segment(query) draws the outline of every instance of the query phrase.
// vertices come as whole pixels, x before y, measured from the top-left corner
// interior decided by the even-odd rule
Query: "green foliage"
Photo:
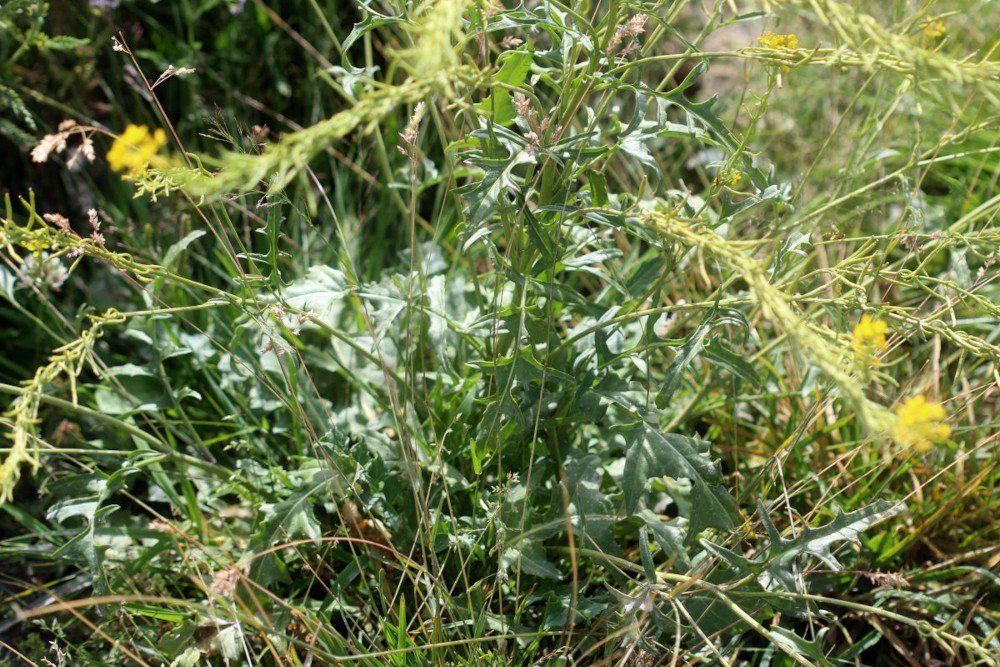
[[[991,664],[997,654],[996,495],[997,231],[997,69],[981,27],[998,17],[993,6],[951,16],[948,5],[872,7],[873,17],[840,2],[797,2],[734,16],[732,3],[524,3],[508,6],[439,0],[424,3],[238,2],[124,3],[115,8],[6,1],[0,11],[0,131],[9,139],[3,186],[12,192],[0,225],[1,427],[9,439],[0,473],[4,612],[0,639],[39,664],[142,664],[886,664],[908,645],[919,659]],[[168,128],[171,146],[130,182],[99,159],[128,123]],[[901,447],[895,406],[920,393],[944,404],[950,429],[927,453]],[[862,313],[887,324],[878,364],[852,353],[851,331]],[[95,163],[71,164],[57,147],[38,165],[29,148],[87,136],[97,143]],[[754,39],[778,24],[800,37],[782,48]],[[60,135],[65,113],[73,113],[78,135]]]

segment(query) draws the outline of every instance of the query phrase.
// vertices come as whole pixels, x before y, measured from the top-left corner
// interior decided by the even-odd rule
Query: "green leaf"
[[[164,255],[161,265],[164,269],[169,269],[180,254],[193,243],[208,233],[203,230],[196,230],[189,233],[183,238],[172,245],[170,247]]]
[[[335,324],[338,320],[350,291],[343,273],[336,269],[321,264],[309,268],[304,277],[296,280],[284,288],[282,295],[284,302],[291,307],[307,312],[312,311],[320,321],[330,325]]]
[[[725,122],[715,113],[714,108],[716,101],[714,97],[697,103],[683,95],[683,89],[671,91],[662,97],[666,100],[680,107],[701,121],[709,128],[716,143],[723,148],[732,156],[741,150],[741,140],[731,132]],[[760,169],[753,165],[751,158],[745,154],[740,154],[741,170],[748,175],[757,189],[763,191],[769,186],[768,178]]]
[[[690,525],[687,542],[692,543],[705,528],[715,528],[722,531],[732,530],[737,524],[739,515],[738,506],[734,498],[724,487],[696,479],[692,481],[691,506],[689,519]]]
[[[342,43],[341,50],[346,56],[348,50],[362,37],[369,32],[381,26],[407,22],[403,18],[389,15],[380,15],[372,11],[369,4],[365,4],[365,10],[367,13],[363,20],[355,24],[349,34]]]
[[[666,408],[683,377],[684,371],[702,352],[705,347],[708,335],[717,327],[723,325],[738,325],[746,333],[750,328],[741,312],[731,309],[715,309],[708,314],[703,322],[681,347],[665,374],[664,382],[655,399],[656,406],[660,409]],[[756,374],[745,364],[739,365],[734,362],[731,369],[739,375],[756,379]],[[714,357],[724,365],[732,356],[727,357],[717,346]]]
[[[533,52],[520,50],[507,52],[499,57],[503,60],[503,65],[492,78],[492,83],[500,83],[515,87],[522,86],[531,68],[533,60]],[[495,123],[499,125],[508,125],[516,119],[516,110],[513,104],[511,92],[507,88],[494,86],[490,95],[474,106],[477,110],[488,117]]]
[[[596,206],[606,206],[609,201],[606,185],[606,179],[603,175],[589,169],[586,172],[589,185],[592,203]]]
[[[668,560],[673,561],[675,571],[686,572],[690,570],[691,564],[684,543],[686,531],[683,526],[683,519],[678,518],[667,520],[663,520],[650,510],[643,507],[635,516],[645,522],[646,526],[653,534],[654,540],[663,552]]]
[[[623,152],[637,161],[654,176],[654,188],[658,186],[659,182],[662,178],[662,171],[657,160],[650,152],[647,143],[658,136],[660,125],[658,115],[651,119],[646,119],[649,97],[641,91],[636,90],[635,111],[629,124],[617,138],[617,147]]]
[[[782,650],[790,654],[812,659],[820,667],[832,667],[832,663],[827,658],[823,650],[823,639],[829,628],[825,627],[818,630],[814,641],[808,641],[789,630],[776,625],[766,629],[768,635],[775,644]]]
[[[746,626],[739,616],[718,598],[715,592],[701,589],[684,599],[682,603],[701,632],[711,635],[718,632],[732,632],[734,637]],[[774,615],[767,602],[768,597],[756,595],[743,595],[732,598],[734,602],[738,601],[740,608],[759,622],[763,622]],[[704,578],[708,583],[723,587],[731,583],[733,579],[732,572],[716,567]],[[751,582],[741,591],[747,593],[760,592],[760,586],[755,582]]]
[[[540,253],[539,265],[543,270],[557,263],[556,248],[556,243],[547,229],[539,221],[537,216],[530,209],[525,209],[523,213],[529,236],[535,248]]]
[[[535,157],[522,149],[525,140],[500,126],[494,126],[491,131],[501,139],[500,143],[505,146],[507,153],[506,157],[494,158],[470,156],[468,160],[471,164],[482,169],[483,175],[478,181],[455,190],[467,200],[466,216],[469,227],[462,247],[463,251],[467,250],[488,230],[480,224],[503,211],[520,209],[521,185],[514,177],[513,172],[518,165],[535,163]]]
[[[711,501],[704,514],[697,515],[697,524],[727,526],[734,520],[731,515],[735,506],[723,488],[717,486],[722,479],[721,471],[709,455],[709,442],[682,435],[661,433],[645,423],[626,432],[627,448],[622,483],[627,512],[634,515],[647,491],[649,479],[666,475],[675,478],[690,479],[699,496],[700,501]],[[692,522],[692,533],[696,522]]]
[[[306,459],[294,474],[299,480],[289,497],[277,503],[267,503],[260,506],[262,520],[258,525],[248,545],[248,551],[255,552],[269,548],[277,543],[299,539],[316,539],[322,536],[322,528],[314,513],[313,505],[319,497],[326,501],[343,498],[350,484],[343,467],[352,465],[332,450],[324,459]],[[254,561],[252,574],[259,583],[267,584],[283,567],[275,561],[275,554],[269,554],[268,558],[261,558]]]
[[[179,655],[170,663],[170,667],[196,667],[199,663],[202,656],[202,651],[198,648],[194,646],[189,646],[183,653]]]
[[[43,48],[60,51],[72,50],[89,44],[89,40],[61,35],[60,36],[50,37],[45,36],[41,41],[39,45]]]
[[[804,233],[797,231],[791,231],[776,253],[774,258],[771,263],[769,272],[772,279],[780,275],[784,268],[786,262],[790,255],[797,255],[801,258],[807,257],[807,251],[811,245],[811,240],[809,234]]]
[[[33,116],[24,103],[21,97],[12,89],[4,85],[0,85],[0,109],[7,109],[11,111],[14,117],[20,119],[22,123],[32,131],[37,129]]]
[[[771,540],[766,556],[766,561],[779,567],[787,564],[793,559],[802,555],[810,555],[815,556],[832,569],[838,570],[842,567],[831,551],[832,545],[844,541],[857,542],[859,534],[877,524],[904,511],[906,504],[899,502],[894,503],[884,500],[878,500],[870,505],[848,513],[838,512],[834,520],[824,526],[816,528],[807,527],[795,538],[788,540],[781,538],[762,503],[758,501],[758,510]]]
[[[601,458],[595,454],[589,454],[578,457],[575,451],[573,456],[566,465],[566,482],[570,503],[568,509],[578,544],[586,548],[597,550],[610,555],[618,555],[622,552],[614,537],[612,531],[613,524],[618,521],[618,517],[614,514],[612,504],[601,490]],[[552,519],[563,518],[563,508],[561,504],[555,504]]]
[[[639,546],[640,558],[647,581],[651,583],[657,582],[656,570],[650,549],[647,528],[645,525],[639,527]]]
[[[243,657],[245,649],[244,644],[244,636],[243,631],[239,623],[235,622],[218,630],[215,640],[224,658],[225,663],[230,664],[230,661],[235,661]]]
[[[767,533],[769,543],[766,550],[756,558],[751,559],[704,540],[700,541],[706,550],[722,559],[736,572],[738,577],[753,576],[762,588],[770,591],[803,592],[802,564],[798,560],[805,556],[815,556],[833,570],[843,569],[830,550],[835,543],[847,541],[856,542],[861,532],[903,511],[906,506],[902,503],[894,503],[880,500],[866,507],[847,513],[839,513],[834,520],[824,526],[816,528],[807,527],[796,537],[788,540],[781,538],[779,531],[770,519],[762,503],[758,500],[758,510]],[[798,615],[808,614],[816,611],[813,603],[795,599],[770,599],[772,607]]]
[[[704,357],[714,364],[724,368],[738,377],[753,385],[760,385],[761,379],[754,367],[742,356],[732,351],[718,339],[714,339],[704,347]]]
[[[758,563],[747,558],[725,547],[710,542],[707,540],[703,539],[699,541],[706,551],[718,557],[728,565],[736,574],[736,578],[742,578],[748,576],[759,574],[762,569]]]
[[[53,555],[82,556],[94,577],[94,587],[101,594],[106,587],[104,578],[100,576],[104,547],[108,543],[105,538],[98,538],[97,525],[118,509],[117,505],[103,504],[122,488],[130,477],[139,471],[127,460],[122,466],[109,475],[102,473],[89,473],[71,476],[58,480],[50,490],[51,496],[64,498],[50,507],[45,515],[48,520],[61,524],[76,517],[84,521],[84,527],[58,548]]]
[[[177,403],[186,398],[201,399],[200,393],[186,387],[178,387],[169,392],[160,377],[147,369],[133,364],[126,364],[108,369],[111,379],[108,385],[101,384],[95,391],[95,401],[99,410],[110,415],[120,415],[138,412],[154,412],[159,410],[173,408]]]
[[[662,410],[668,406],[674,393],[679,386],[685,370],[700,353],[704,347],[705,339],[711,331],[712,327],[711,323],[703,323],[686,341],[677,353],[666,372],[663,384],[655,398],[655,406]]]
[[[129,612],[156,619],[176,623],[181,623],[192,616],[191,612],[182,612],[157,606],[137,603],[126,603],[124,606]]]
[[[526,574],[541,578],[558,580],[562,578],[560,570],[547,560],[544,549],[541,543],[529,537],[521,537],[514,545],[506,549],[501,559],[501,565],[505,571],[519,569]]]

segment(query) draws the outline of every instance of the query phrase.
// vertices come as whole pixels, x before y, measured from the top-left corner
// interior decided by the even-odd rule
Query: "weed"
[[[832,0],[745,3],[491,2],[290,2],[93,3],[73,10],[16,0],[0,8],[0,132],[14,149],[1,152],[7,196],[0,234],[2,429],[9,440],[0,469],[4,617],[0,624],[0,659],[10,664],[497,664],[995,664],[1000,651],[998,616],[997,291],[998,75],[991,3],[852,5]]]

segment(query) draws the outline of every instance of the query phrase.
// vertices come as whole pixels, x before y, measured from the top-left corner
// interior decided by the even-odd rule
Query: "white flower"
[[[26,257],[19,273],[19,278],[23,284],[53,291],[59,290],[69,276],[69,271],[58,257],[52,257],[46,252],[41,252],[37,256],[33,254]]]

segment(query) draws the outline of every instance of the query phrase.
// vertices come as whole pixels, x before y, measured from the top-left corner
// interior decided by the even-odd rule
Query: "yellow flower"
[[[24,248],[33,253],[34,256],[39,256],[43,250],[47,250],[50,246],[48,242],[44,240],[26,240],[21,242],[21,244]]]
[[[145,125],[140,126],[129,124],[121,136],[116,138],[106,157],[111,168],[116,171],[127,170],[123,178],[135,177],[145,171],[150,163],[157,162],[156,154],[167,141],[166,133],[160,128],[151,133]]]
[[[933,39],[944,35],[946,31],[946,25],[941,21],[929,21],[923,24],[923,32],[926,39]]]
[[[798,45],[798,38],[793,34],[774,34],[769,32],[757,38],[760,43],[765,47],[771,49],[795,49]]]
[[[928,401],[922,394],[905,401],[896,411],[896,422],[894,428],[894,438],[898,444],[907,447],[911,447],[920,452],[925,452],[931,449],[934,443],[948,437],[952,429],[944,422],[945,416],[945,411],[942,405]]]
[[[872,360],[876,366],[879,362],[874,354],[884,352],[888,349],[888,342],[886,336],[889,327],[886,322],[879,320],[874,320],[867,315],[863,315],[860,321],[853,330],[851,344],[855,359],[862,361]]]
[[[723,186],[736,187],[743,181],[743,175],[739,170],[733,169],[734,170],[720,171],[716,176],[716,183]]]

